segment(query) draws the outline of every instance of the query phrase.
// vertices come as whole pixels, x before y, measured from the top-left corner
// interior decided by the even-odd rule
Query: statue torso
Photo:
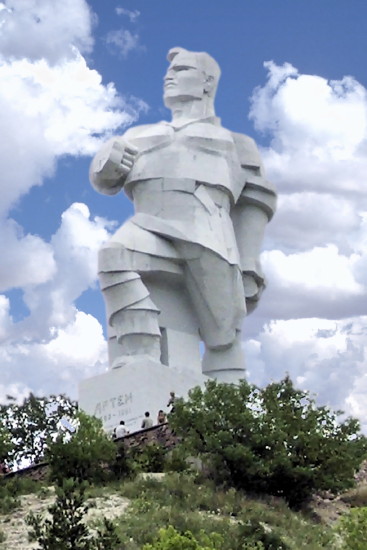
[[[183,179],[189,179],[210,186],[219,186],[227,190],[231,198],[235,202],[244,185],[240,178],[240,162],[238,158],[237,151],[231,132],[211,122],[203,121],[194,121],[177,128],[166,122],[135,128],[127,132],[125,137],[140,150],[133,167],[125,183],[125,190],[131,197],[131,191],[135,184],[144,180],[150,180],[158,178]]]

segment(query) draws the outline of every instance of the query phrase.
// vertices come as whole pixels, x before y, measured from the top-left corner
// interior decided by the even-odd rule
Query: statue
[[[264,279],[259,262],[259,253],[265,226],[272,216],[275,208],[276,196],[273,186],[266,180],[256,145],[250,137],[224,129],[214,112],[214,98],[220,74],[216,61],[206,53],[189,51],[176,47],[168,52],[169,67],[164,79],[164,103],[172,112],[172,121],[130,128],[123,136],[110,139],[96,155],[91,164],[90,180],[96,190],[112,196],[122,189],[134,203],[135,212],[99,251],[99,276],[107,310],[110,367],[116,368],[146,359],[155,363],[186,369],[201,369],[204,374],[225,382],[235,382],[244,376],[244,360],[241,345],[241,329],[244,316],[255,308],[264,286]]]

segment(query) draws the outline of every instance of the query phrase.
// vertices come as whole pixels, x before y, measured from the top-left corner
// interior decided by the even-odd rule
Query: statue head
[[[220,69],[216,61],[208,54],[204,52],[192,52],[179,47],[175,47],[168,52],[167,60],[171,61],[164,79],[164,101],[166,106],[170,108],[179,103],[191,101],[203,101],[213,105],[218,82],[220,75]]]

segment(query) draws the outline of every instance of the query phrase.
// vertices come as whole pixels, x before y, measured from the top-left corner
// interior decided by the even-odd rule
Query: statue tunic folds
[[[217,63],[206,53],[189,52],[181,48],[173,48],[168,55],[170,63],[165,79],[164,94],[165,104],[172,110],[172,121],[130,128],[122,137],[113,138],[102,147],[92,162],[90,174],[92,185],[100,192],[112,195],[123,189],[134,203],[135,213],[99,251],[99,277],[105,299],[109,332],[109,351],[111,367],[116,367],[144,358],[189,369],[190,356],[187,335],[191,334],[198,348],[200,339],[206,346],[201,368],[205,374],[227,382],[235,382],[244,375],[244,364],[240,336],[244,315],[255,307],[265,283],[258,259],[265,226],[274,213],[276,196],[273,187],[265,178],[257,148],[253,140],[245,135],[233,133],[222,127],[214,112],[214,96],[220,72]],[[176,350],[175,359],[170,360],[164,337],[172,338]],[[184,301],[177,302],[177,293],[185,296]]]

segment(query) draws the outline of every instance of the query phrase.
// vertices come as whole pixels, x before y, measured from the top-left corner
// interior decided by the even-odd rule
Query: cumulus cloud
[[[75,394],[77,381],[83,377],[101,372],[106,368],[107,350],[101,324],[93,317],[77,310],[73,302],[86,290],[94,287],[97,269],[97,250],[108,237],[111,223],[99,218],[91,219],[88,208],[84,204],[76,203],[63,213],[60,227],[52,238],[48,246],[52,253],[53,267],[46,281],[28,281],[23,286],[25,302],[29,310],[29,315],[23,320],[15,323],[10,314],[9,298],[0,295],[0,339],[1,345],[0,358],[3,369],[3,392],[14,394],[14,382],[22,380],[22,385],[17,387],[18,395],[30,388],[38,393],[66,391]]]
[[[10,219],[3,222],[0,226],[1,230],[0,235],[0,250],[5,252],[2,255],[0,278],[0,292],[13,288],[19,288],[31,284],[40,284],[48,281],[55,271],[55,264],[52,247],[37,236],[28,234],[24,235],[21,227],[17,223]]]
[[[142,49],[140,42],[140,38],[138,34],[123,28],[120,29],[109,31],[106,36],[106,43],[111,53],[115,54],[121,57],[126,58],[131,51],[138,49]]]
[[[0,116],[3,139],[0,146],[1,181],[0,232],[1,267],[0,272],[0,293],[16,287],[20,289],[29,314],[19,322],[13,321],[11,296],[0,295],[0,329],[2,376],[0,397],[6,393],[24,396],[31,390],[42,392],[75,391],[78,377],[95,373],[106,366],[106,348],[101,325],[95,318],[77,310],[73,302],[86,290],[94,287],[96,280],[96,253],[102,242],[108,238],[111,223],[99,218],[91,218],[86,204],[74,203],[63,213],[60,226],[49,242],[39,236],[25,233],[21,225],[10,218],[9,213],[16,203],[35,186],[39,186],[55,172],[58,159],[65,156],[91,155],[107,137],[133,122],[146,106],[139,98],[126,99],[118,94],[113,83],[103,84],[100,73],[89,68],[83,54],[91,52],[93,42],[92,29],[95,18],[85,0],[66,0],[62,3],[51,0],[7,0],[0,3]]]
[[[101,324],[92,316],[81,312],[76,312],[74,319],[63,328],[57,327],[48,341],[36,339],[23,339],[19,337],[15,340],[2,345],[0,349],[0,358],[2,366],[2,382],[0,386],[0,399],[9,394],[19,398],[24,397],[31,391],[39,395],[64,392],[72,398],[76,398],[77,382],[86,376],[90,376],[105,371],[107,360],[107,352]]]
[[[335,410],[342,409],[349,415],[357,415],[362,421],[364,429],[367,430],[367,407],[364,393],[367,388],[367,375],[365,367],[365,360],[367,349],[367,316],[340,320],[323,320],[316,318],[281,320],[275,320],[265,325],[256,339],[246,342],[245,348],[251,360],[250,379],[261,386],[289,374],[297,386],[314,394],[319,404],[326,404]]]
[[[73,57],[76,49],[84,53],[90,52],[93,44],[91,30],[93,22],[93,16],[86,0],[65,0],[61,2],[45,0],[5,0],[0,6],[0,55],[8,59],[21,59],[26,58],[31,61],[44,59],[53,64],[67,58]]]
[[[301,189],[310,191],[336,193],[358,193],[365,195],[363,187],[363,176],[367,167],[367,91],[360,83],[350,76],[344,77],[340,80],[329,81],[317,75],[300,75],[296,69],[287,63],[280,67],[271,62],[267,62],[268,80],[265,86],[259,87],[254,91],[250,116],[259,131],[267,133],[271,136],[271,145],[265,153],[267,167],[276,179],[281,180],[285,190],[292,191]]]
[[[108,229],[112,225],[101,218],[90,219],[90,214],[86,204],[74,203],[63,213],[60,227],[52,238],[50,244],[53,250],[55,269],[53,276],[42,284],[24,286],[24,301],[31,312],[31,316],[17,327],[22,326],[28,336],[33,336],[42,334],[46,335],[56,327],[63,327],[74,319],[75,313],[74,301],[88,288],[94,286],[97,272],[97,252],[101,245],[109,236]]]
[[[2,195],[1,208],[3,212],[8,210],[13,203],[33,186],[42,184],[44,177],[51,175],[58,157],[67,154],[73,155],[90,154],[95,151],[101,141],[101,135],[111,133],[121,126],[127,125],[137,118],[139,110],[145,105],[136,102],[131,107],[119,96],[113,84],[103,85],[101,77],[97,72],[88,68],[84,59],[79,54],[72,59],[52,67],[44,60],[33,62],[26,60],[0,64],[0,114],[2,121],[2,130],[7,137],[2,143],[0,149],[0,161],[2,168]]]
[[[367,388],[365,362],[367,343],[367,244],[367,206],[364,175],[367,171],[367,91],[357,80],[350,76],[330,81],[316,75],[303,75],[289,63],[279,66],[269,61],[265,66],[268,72],[267,83],[254,91],[250,116],[258,130],[269,137],[269,145],[261,150],[268,176],[277,186],[279,194],[278,211],[270,226],[262,261],[268,281],[268,288],[258,309],[246,322],[248,334],[245,343],[250,378],[256,383],[263,385],[288,373],[299,386],[316,394],[319,402],[358,416],[367,431],[367,410],[363,393]]]

